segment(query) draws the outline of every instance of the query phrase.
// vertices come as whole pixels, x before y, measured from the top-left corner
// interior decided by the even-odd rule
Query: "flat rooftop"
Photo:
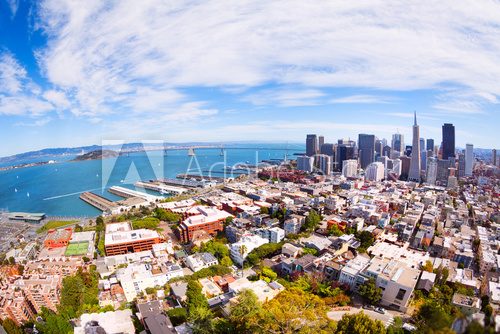
[[[146,229],[136,229],[138,230],[124,231],[119,231],[110,233],[106,233],[105,238],[105,246],[108,246],[118,244],[134,242],[151,239],[158,238],[160,237],[158,233],[154,231]]]

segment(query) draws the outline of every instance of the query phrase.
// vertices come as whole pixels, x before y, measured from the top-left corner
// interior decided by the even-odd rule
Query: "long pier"
[[[188,191],[188,189],[176,186],[161,184],[160,184],[156,182],[145,182],[139,181],[134,184],[134,185],[141,188],[148,189],[159,192],[160,193],[177,194],[181,194],[187,191]]]
[[[112,186],[108,191],[116,195],[126,198],[136,197],[141,198],[150,202],[155,202],[155,201],[163,199],[164,198],[160,196],[156,196],[145,193],[118,186]]]
[[[104,212],[110,212],[117,208],[118,208],[118,204],[103,197],[93,193],[89,192],[85,192],[80,195],[80,199],[91,205]]]

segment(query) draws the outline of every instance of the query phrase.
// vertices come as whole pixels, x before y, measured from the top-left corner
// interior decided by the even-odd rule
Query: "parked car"
[[[386,310],[385,309],[381,307],[377,307],[376,309],[375,307],[375,312],[377,312],[381,314],[385,314],[386,312]]]
[[[363,304],[363,308],[369,310],[374,310],[374,306],[369,304],[365,304],[364,306]]]

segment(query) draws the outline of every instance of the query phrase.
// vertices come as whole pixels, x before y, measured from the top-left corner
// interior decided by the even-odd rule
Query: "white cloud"
[[[51,118],[49,117],[45,117],[28,123],[24,122],[21,122],[15,123],[15,126],[34,127],[39,127],[43,126],[47,124],[51,121]]]
[[[43,93],[43,97],[48,101],[53,104],[56,108],[65,109],[69,108],[71,105],[64,92],[55,90],[48,90]]]
[[[352,95],[350,96],[346,96],[332,99],[328,102],[335,104],[380,104],[393,103],[395,99],[390,97],[385,96],[369,95]]]
[[[19,7],[19,0],[6,0],[7,4],[8,4],[9,8],[11,11],[11,18],[14,18],[16,15],[17,11]]]
[[[382,1],[246,1],[230,2],[219,0],[198,2],[144,1],[139,7],[136,1],[126,0],[111,3],[94,0],[87,1],[83,8],[79,2],[47,0],[40,7],[40,24],[49,35],[49,46],[40,52],[40,63],[50,81],[56,86],[71,93],[77,108],[87,115],[110,113],[111,105],[147,112],[166,101],[162,94],[171,94],[180,87],[202,86],[235,87],[239,89],[273,83],[285,86],[301,85],[312,90],[322,87],[358,87],[391,90],[440,89],[450,84],[481,92],[485,101],[496,100],[500,93],[497,81],[500,76],[500,39],[500,3],[489,1],[442,1],[431,6],[422,2]],[[284,106],[313,105],[317,102],[314,97],[283,99],[266,95],[249,97],[254,104],[267,102]],[[380,98],[367,96],[333,99],[334,103],[381,103]],[[133,98],[138,93],[153,88],[157,90],[150,99]],[[462,104],[451,108],[469,107]]]
[[[256,93],[248,95],[242,98],[243,101],[251,103],[258,106],[265,105],[277,105],[283,107],[312,106],[320,104],[320,99],[325,95],[322,91],[315,89],[269,89],[267,90],[262,90]]]
[[[22,90],[26,80],[26,71],[17,61],[10,53],[6,52],[0,53],[0,93],[11,94],[16,94]]]

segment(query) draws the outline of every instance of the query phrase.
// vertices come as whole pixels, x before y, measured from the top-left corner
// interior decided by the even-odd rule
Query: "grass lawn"
[[[68,245],[66,249],[65,254],[67,256],[81,255],[85,255],[87,252],[89,243],[87,242],[82,242],[80,243],[73,243]]]
[[[77,223],[77,221],[76,220],[66,221],[60,221],[52,220],[54,221],[49,221],[43,226],[39,228],[38,228],[36,232],[40,234],[41,233],[45,232],[51,229],[56,229],[67,225],[71,225]]]

